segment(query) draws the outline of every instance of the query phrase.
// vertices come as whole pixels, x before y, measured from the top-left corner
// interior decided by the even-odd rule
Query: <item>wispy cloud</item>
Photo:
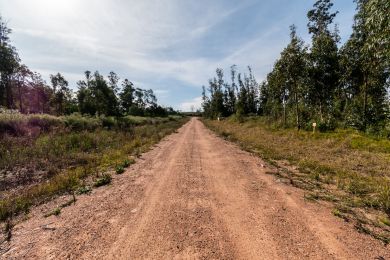
[[[179,105],[179,109],[183,111],[189,111],[193,112],[201,108],[202,98],[203,97],[197,97],[193,99],[192,100],[183,102]]]
[[[62,72],[74,87],[77,80],[83,77],[83,70],[98,70],[105,74],[112,70],[116,71],[121,77],[127,77],[139,86],[154,89],[158,97],[164,103],[184,110],[199,102],[200,87],[207,83],[208,79],[214,75],[215,68],[220,67],[227,69],[234,63],[241,68],[251,65],[257,78],[262,81],[288,40],[288,26],[293,23],[297,24],[303,36],[307,38],[305,13],[313,3],[305,1],[278,0],[270,1],[242,0],[243,1],[221,0],[210,1],[154,0],[135,1],[119,0],[106,1],[102,0],[12,0],[0,0],[1,13],[9,22],[9,26],[14,29],[12,39],[19,52],[23,62],[47,78],[49,73]],[[344,24],[351,20],[354,7],[351,0],[346,4],[338,4],[342,15],[343,9],[348,16],[339,20],[343,22],[342,31],[350,27]]]

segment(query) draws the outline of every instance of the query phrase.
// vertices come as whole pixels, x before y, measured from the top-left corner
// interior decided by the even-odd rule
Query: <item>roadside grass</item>
[[[370,233],[375,237],[387,243],[390,242],[390,229],[386,221],[390,216],[390,140],[375,138],[353,130],[339,130],[329,133],[315,133],[304,131],[297,131],[293,129],[278,129],[268,125],[265,119],[259,117],[247,118],[240,122],[232,118],[220,121],[203,119],[204,124],[226,139],[240,144],[243,149],[258,154],[270,164],[278,169],[273,173],[288,179],[288,183],[309,191],[304,197],[309,200],[326,200],[342,206],[343,210],[337,209],[333,214],[344,219],[348,218],[357,221],[359,229]]]
[[[111,180],[111,175],[107,174],[118,166],[125,168],[134,162],[134,157],[147,150],[154,144],[183,125],[189,119],[180,117],[159,118],[135,124],[127,122],[123,123],[122,119],[92,118],[75,115],[60,118],[44,115],[36,117],[56,122],[45,129],[41,128],[32,134],[30,122],[36,115],[28,116],[24,115],[6,116],[0,114],[0,222],[10,219],[21,213],[28,213],[31,206],[40,204],[60,194],[83,194],[91,192],[91,185],[96,187],[108,184]],[[16,124],[14,128],[7,127]],[[22,128],[27,130],[21,132]],[[87,178],[90,183],[86,183]]]

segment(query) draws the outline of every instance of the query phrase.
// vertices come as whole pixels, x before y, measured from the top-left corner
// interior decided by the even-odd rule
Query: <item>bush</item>
[[[28,122],[28,125],[34,127],[38,127],[43,131],[49,131],[52,127],[59,126],[63,125],[63,121],[59,118],[54,116],[46,115],[32,115],[27,118]]]
[[[390,183],[387,183],[380,187],[379,195],[379,199],[381,206],[387,215],[390,217]]]
[[[0,113],[0,134],[8,134],[14,136],[20,136],[29,135],[35,132],[37,134],[43,131],[45,132],[50,130],[52,127],[59,126],[63,125],[63,121],[59,118],[54,116],[34,114],[35,115],[25,115],[18,113],[14,112],[10,112],[2,110],[3,112]]]
[[[116,174],[120,174],[124,173],[125,169],[124,171],[124,166],[120,165],[117,165],[115,168]]]
[[[131,130],[130,128],[134,126],[133,121],[127,117],[121,117],[117,119],[117,127],[122,130]]]
[[[87,194],[91,193],[92,189],[90,186],[82,186],[78,188],[76,192],[79,195],[83,194]]]
[[[81,116],[80,114],[76,113],[71,115],[64,117],[65,126],[75,131],[89,130],[90,131],[102,126],[102,121],[96,118]]]
[[[139,116],[128,116],[124,117],[124,119],[125,120],[130,124],[138,126],[139,125],[143,125],[151,122],[150,118],[143,117]]]
[[[102,126],[108,129],[112,129],[112,128],[116,127],[117,123],[114,117],[107,117],[103,116],[101,117],[100,117],[102,124]]]
[[[336,121],[333,119],[328,119],[328,120],[321,122],[318,123],[318,129],[320,132],[324,132],[333,131],[336,129],[337,125]]]
[[[106,185],[110,183],[111,183],[112,178],[110,174],[105,173],[99,178],[98,178],[94,184],[95,187],[98,187]]]
[[[1,109],[0,112],[0,134],[8,134],[16,136],[19,136],[24,134],[27,132],[27,128],[25,120],[25,116],[12,110],[7,110]]]

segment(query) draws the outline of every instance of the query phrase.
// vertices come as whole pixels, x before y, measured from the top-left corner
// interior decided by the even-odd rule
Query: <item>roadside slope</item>
[[[159,259],[185,258],[264,259],[333,259],[373,259],[377,257],[390,258],[390,248],[369,236],[358,233],[346,223],[332,215],[329,207],[325,204],[306,202],[303,198],[303,191],[283,184],[272,176],[265,174],[267,170],[260,159],[215,136],[196,119],[192,119],[176,133],[166,138],[152,150],[146,153],[124,174],[115,178],[111,186],[94,190],[92,194],[80,196],[75,205],[64,209],[60,216],[43,217],[43,213],[51,204],[41,206],[32,211],[31,218],[15,226],[9,251],[2,256],[8,258],[62,259],[67,258],[96,259],[148,258]]]

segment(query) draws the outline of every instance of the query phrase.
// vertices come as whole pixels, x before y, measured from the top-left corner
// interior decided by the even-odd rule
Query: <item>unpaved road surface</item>
[[[267,169],[260,159],[217,137],[196,119],[192,119],[176,133],[166,138],[153,149],[145,154],[122,175],[115,177],[111,185],[95,189],[92,194],[79,196],[75,205],[65,208],[59,216],[43,217],[44,212],[55,206],[55,201],[34,209],[29,219],[15,226],[9,250],[0,258],[8,259],[193,259],[390,259],[390,248],[369,236],[356,232],[351,225],[332,215],[330,207],[325,204],[305,201],[301,190],[285,185],[273,176],[266,173]]]

